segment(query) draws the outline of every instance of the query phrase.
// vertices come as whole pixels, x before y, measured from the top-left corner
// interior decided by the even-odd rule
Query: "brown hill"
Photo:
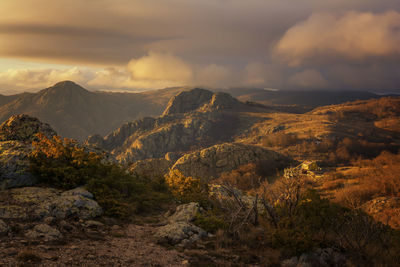
[[[88,135],[96,133],[104,135],[124,123],[144,116],[161,114],[169,98],[157,97],[157,101],[154,101],[154,96],[150,94],[130,93],[121,93],[91,92],[72,82],[68,81],[64,81],[46,89],[42,90],[37,93],[12,96],[6,97],[5,102],[9,102],[0,107],[0,122],[4,121],[12,115],[19,114],[28,114],[52,125],[62,136],[80,139],[85,139]],[[1,105],[2,98],[0,98]]]

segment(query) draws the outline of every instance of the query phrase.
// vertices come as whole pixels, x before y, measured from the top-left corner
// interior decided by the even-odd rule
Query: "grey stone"
[[[35,226],[34,227],[34,228],[26,233],[25,236],[31,239],[41,239],[45,241],[54,241],[58,240],[62,238],[62,234],[56,229],[48,225],[44,224],[40,224]]]
[[[196,214],[200,212],[201,209],[199,203],[193,202],[177,206],[175,213],[171,215],[168,219],[169,222],[190,222],[194,219]]]

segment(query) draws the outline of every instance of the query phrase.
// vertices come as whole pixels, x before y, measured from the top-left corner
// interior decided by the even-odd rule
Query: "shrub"
[[[262,142],[263,146],[270,147],[276,146],[281,147],[285,147],[294,145],[298,144],[300,140],[296,134],[292,133],[290,133],[286,134],[281,132],[276,132],[278,133],[273,133],[266,136],[262,139]]]
[[[219,216],[218,216],[211,211],[209,211],[204,214],[197,213],[195,217],[193,223],[206,231],[211,233],[215,233],[219,230],[223,230],[227,228],[228,226],[225,220]]]
[[[87,151],[71,139],[62,139],[58,137],[54,137],[50,139],[43,135],[39,134],[38,137],[39,141],[33,143],[34,149],[30,156],[30,165],[32,173],[38,177],[39,181],[63,189],[69,189],[85,185],[87,189],[93,193],[96,200],[105,210],[106,215],[126,218],[134,214],[159,207],[159,204],[168,200],[169,196],[165,183],[161,180],[150,180],[144,177],[130,175],[126,170],[114,163],[105,162],[102,156],[93,152]]]
[[[218,181],[223,184],[227,183],[236,188],[241,190],[246,191],[257,188],[261,185],[262,180],[263,180],[261,176],[256,173],[258,167],[253,163],[240,166],[238,169],[223,173],[219,178]]]
[[[177,200],[184,203],[193,202],[199,202],[203,204],[208,201],[208,185],[197,178],[184,176],[179,170],[175,169],[170,172],[170,173],[166,175],[165,179],[168,186],[170,190]]]

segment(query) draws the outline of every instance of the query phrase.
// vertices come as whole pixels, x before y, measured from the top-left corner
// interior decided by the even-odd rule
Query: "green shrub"
[[[215,233],[219,230],[222,229],[222,230],[227,228],[228,227],[227,223],[224,219],[217,216],[217,215],[210,211],[207,212],[201,215],[200,213],[196,214],[195,218],[193,222],[196,225],[210,233]]]
[[[151,180],[144,177],[130,175],[125,169],[114,163],[109,163],[104,161],[102,156],[93,152],[87,151],[71,139],[62,139],[58,137],[50,139],[43,135],[38,135],[39,141],[34,142],[34,150],[30,155],[31,170],[39,179],[39,181],[62,189],[71,189],[76,187],[85,185],[89,191],[93,193],[97,202],[105,209],[105,215],[126,218],[134,214],[160,207],[160,203],[170,200],[170,195],[164,180],[157,179]]]

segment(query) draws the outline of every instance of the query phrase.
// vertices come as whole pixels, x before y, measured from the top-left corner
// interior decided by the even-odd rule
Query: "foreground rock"
[[[34,227],[34,228],[28,231],[25,235],[28,238],[34,240],[41,239],[44,241],[54,241],[58,240],[62,238],[62,234],[56,229],[46,224],[39,224],[35,226]]]
[[[224,143],[226,144],[217,145],[201,150],[188,154],[182,157],[173,165],[172,170],[177,169],[182,172],[183,175],[190,176],[202,179],[207,182],[220,176],[224,172],[232,171],[242,165],[255,162],[262,162],[262,164],[269,164],[277,168],[288,164],[287,158],[275,152],[264,149],[260,147],[235,143]]]
[[[338,252],[331,248],[326,248],[322,249],[320,248],[312,252],[308,253],[304,253],[299,257],[293,257],[289,259],[282,261],[281,266],[284,267],[295,267],[316,266],[345,266],[346,261],[346,257],[342,254]]]
[[[201,209],[198,203],[188,203],[177,207],[175,213],[168,218],[168,224],[159,228],[155,235],[159,243],[167,243],[173,245],[178,245],[185,246],[195,242],[207,236],[207,232],[191,223],[194,219],[196,214],[201,211]]]
[[[32,142],[35,138],[36,133],[41,133],[50,138],[57,133],[47,124],[41,122],[36,118],[25,115],[17,115],[11,117],[0,126],[0,189],[1,189],[35,185],[36,181],[35,177],[29,173],[29,161],[28,156],[32,149]]]
[[[0,192],[1,196],[0,207],[0,219],[20,219],[25,220],[32,219],[36,220],[48,217],[54,217],[58,219],[62,219],[75,216],[84,219],[93,218],[102,215],[102,209],[97,202],[92,199],[93,195],[82,188],[79,188],[63,192],[52,188],[26,187],[25,188],[11,189]]]

